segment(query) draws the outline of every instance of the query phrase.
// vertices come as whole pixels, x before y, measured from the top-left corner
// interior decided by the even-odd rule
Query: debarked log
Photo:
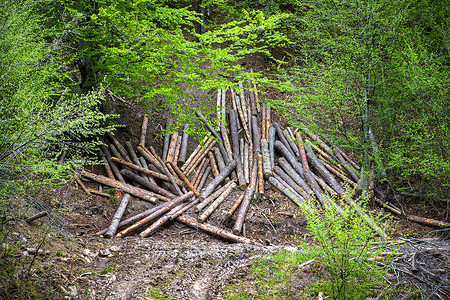
[[[134,186],[117,181],[101,175],[98,175],[84,171],[82,170],[81,175],[89,179],[100,183],[106,185],[120,189],[127,193],[139,198],[150,202],[154,202],[158,199],[154,193],[145,190]]]
[[[238,236],[230,232],[212,225],[205,223],[201,223],[197,222],[195,218],[185,214],[181,214],[176,220],[182,223],[195,229],[199,229],[214,236],[217,236],[227,241],[238,243],[255,244],[260,244],[256,242],[244,237]]]
[[[263,173],[265,178],[268,179],[272,174],[272,168],[270,156],[269,151],[269,144],[267,140],[265,139],[261,139],[261,152],[263,160]]]
[[[304,201],[299,194],[298,194],[293,190],[286,184],[284,184],[278,179],[274,177],[269,177],[269,182],[276,188],[284,194],[296,204],[300,207],[304,205]]]
[[[110,225],[106,232],[105,231],[104,237],[109,238],[113,237],[115,234],[118,228],[119,224],[131,198],[130,194],[125,194],[123,197],[119,206],[115,213]]]

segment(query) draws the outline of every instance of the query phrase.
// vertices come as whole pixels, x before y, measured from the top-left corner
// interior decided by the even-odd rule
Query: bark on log
[[[322,157],[331,163],[335,162],[334,161],[332,157],[330,156],[324,151],[316,145],[307,139],[305,139],[305,143],[310,145],[313,149],[313,150],[318,152]]]
[[[194,158],[191,164],[184,170],[187,177],[188,176],[194,171],[194,170],[197,165],[201,163],[201,162],[207,154],[212,148],[216,143],[216,141],[211,139],[209,143],[205,144],[206,147],[202,148],[202,150],[198,153],[196,158]]]
[[[358,184],[348,178],[343,174],[339,171],[330,165],[325,162],[322,162],[323,165],[332,173],[348,184],[352,187],[354,187]]]
[[[156,167],[160,172],[164,173],[164,169],[162,165],[161,164],[148,149],[139,145],[137,148],[138,152],[148,161]]]
[[[267,112],[266,107],[263,106],[262,111],[261,129],[261,139],[267,139],[266,135],[265,137],[266,131],[266,127],[265,129],[266,123],[266,114]]]
[[[189,136],[186,132],[188,125],[184,125],[182,137],[181,142],[180,151],[177,164],[180,167],[184,164],[186,160],[187,148],[188,144]]]
[[[287,147],[281,142],[280,141],[276,141],[274,145],[275,147],[282,155],[291,165],[294,169],[301,177],[305,178],[305,175],[302,167],[295,157],[289,152]]]
[[[161,159],[165,162],[169,161],[173,161],[174,159],[176,149],[178,138],[178,133],[176,130],[171,136],[167,157]]]
[[[255,153],[260,153],[261,151],[260,140],[261,142],[261,135],[258,124],[257,118],[256,116],[252,116],[252,122],[253,140],[253,149]]]
[[[202,175],[206,169],[208,165],[207,162],[208,162],[208,158],[204,157],[202,161],[192,181],[193,185],[196,186],[199,182],[201,178]],[[208,153],[210,152],[209,150]]]
[[[196,206],[195,211],[197,212],[201,210],[207,206],[207,205],[213,201],[218,197],[227,189],[232,185],[233,185],[237,184],[233,181],[231,181],[225,185],[211,194],[206,198],[204,200],[200,200],[200,203]]]
[[[331,148],[327,145],[317,136],[312,133],[308,128],[304,127],[303,130],[307,135],[323,149],[331,156],[333,156],[333,152]]]
[[[112,169],[107,159],[103,153],[101,153],[100,156],[103,161],[105,167],[105,171],[107,175],[107,177],[112,178],[110,179],[115,179],[114,176]]]
[[[131,141],[126,141],[125,144],[126,149],[128,152],[130,156],[130,158],[133,164],[137,165],[142,167],[134,149],[131,143]]]
[[[306,152],[304,148],[304,143],[301,134],[298,132],[296,132],[297,145],[299,150],[301,161],[302,165],[304,169],[309,169],[309,165],[307,159]]]
[[[157,185],[152,184],[151,182],[144,178],[131,172],[131,171],[124,169],[121,170],[122,175],[139,184],[147,188],[156,193],[155,196],[159,199],[163,201],[168,201],[171,199],[176,197],[175,195]]]
[[[271,107],[269,106],[267,107],[266,116],[266,121],[265,130],[266,128],[265,138],[268,139],[268,135],[269,135],[268,131],[271,126]]]
[[[309,144],[304,144],[307,156],[308,157],[310,162],[319,173],[325,181],[329,183],[333,189],[335,191],[339,194],[337,195],[341,195],[345,192],[344,191],[340,184],[338,183],[334,177],[318,159],[317,157],[312,150]]]
[[[214,236],[217,236],[227,241],[232,242],[238,243],[255,244],[259,244],[247,238],[238,236],[232,233],[209,224],[205,223],[199,223],[192,217],[185,214],[181,214],[176,220],[186,225],[195,229],[199,229]]]
[[[269,149],[269,153],[272,169],[275,165],[275,159],[274,146],[276,133],[276,129],[272,126],[268,128],[268,137]]]
[[[142,166],[144,169],[149,170],[149,166],[148,166],[147,162],[144,157],[140,156],[139,158],[139,162],[140,161]],[[154,184],[156,184],[156,182],[153,177],[154,176],[150,176],[152,175],[145,173],[147,172],[142,172],[148,175],[147,176],[147,177],[150,182]]]
[[[123,197],[119,206],[115,213],[115,214],[108,229],[107,230],[104,235],[105,238],[110,238],[114,236],[118,228],[119,224],[131,198],[130,194],[125,194]]]
[[[230,218],[241,203],[245,195],[246,191],[244,191],[237,199],[233,205],[230,209],[227,214],[227,217]]]
[[[123,160],[119,159],[115,157],[112,157],[112,161],[129,167],[138,171],[152,176],[153,177],[166,181],[170,181],[169,177],[161,173],[146,169],[133,164],[127,162]],[[182,181],[178,180],[176,180],[177,184],[183,185],[182,184],[184,183]]]
[[[77,176],[75,179],[76,181],[87,195],[90,196],[91,196],[91,194],[84,184],[82,182]]]
[[[290,147],[293,151],[295,153],[295,157],[298,158],[300,158],[300,154],[297,146],[295,143],[295,139],[291,132],[290,128],[286,128],[283,132],[288,142]]]
[[[179,135],[178,136],[176,144],[175,152],[173,158],[173,160],[172,161],[177,164],[178,162],[178,160],[180,152],[181,147],[182,137],[183,136]]]
[[[227,154],[229,160],[232,160],[233,156],[232,148],[230,142],[228,135],[227,130],[225,125],[221,126],[221,135],[225,143],[225,147]]]
[[[267,140],[265,139],[261,139],[261,152],[263,160],[263,170],[264,176],[267,180],[271,175],[272,177],[272,168],[269,150],[269,144]]]
[[[304,198],[305,198],[312,201],[312,199],[308,193],[299,185],[281,168],[275,165],[274,170],[274,176],[278,179],[277,177],[279,177],[290,187],[298,194]]]
[[[212,181],[199,196],[199,200],[202,201],[211,194],[216,187],[235,169],[237,164],[235,160],[233,160],[230,164],[229,163],[221,173],[215,178]]]
[[[247,144],[244,145],[243,156],[243,167],[246,184],[249,184],[250,177],[249,162],[249,145]]]
[[[191,154],[184,164],[182,165],[181,170],[185,171],[186,168],[190,165],[191,161],[195,158],[199,151],[201,151],[201,150],[209,140],[209,137],[205,137],[202,141],[202,142],[198,144],[195,150]]]
[[[139,141],[140,146],[141,144],[144,148],[145,146],[146,137],[148,125],[148,118],[147,114],[145,114],[143,120],[141,128],[140,143]]]
[[[360,166],[355,162],[343,151],[337,147],[335,146],[334,148],[341,154],[344,159],[348,162],[357,170],[361,169],[360,168]]]
[[[237,118],[236,113],[233,109],[229,112],[230,118],[230,129],[233,147],[233,152],[234,160],[236,163],[236,169],[238,180],[238,184],[239,188],[242,188],[246,186],[245,179],[243,172],[243,168],[239,154],[239,144],[238,140],[237,123]]]
[[[171,135],[166,132],[166,133],[164,136],[163,150],[162,157],[164,159],[166,158],[169,150],[169,147]],[[173,122],[171,119],[168,119],[166,122],[165,130],[168,131],[169,131],[170,127]]]
[[[331,195],[336,196],[338,196],[338,193],[333,189],[319,176],[314,173],[311,172],[314,178],[319,185],[326,191]]]
[[[269,182],[276,188],[280,191],[300,207],[305,205],[304,201],[301,197],[301,196],[288,186],[288,184],[283,184],[282,181],[281,182],[279,178],[278,179],[273,176],[269,178]]]
[[[218,169],[219,167],[219,172],[221,172],[224,168],[225,170],[225,163],[222,156],[220,152],[217,148],[215,148],[213,149],[216,159],[217,159]]]
[[[236,183],[233,181],[223,192],[223,193],[212,202],[205,211],[203,211],[201,215],[199,217],[199,222],[203,223],[217,208],[230,194],[232,191],[235,186],[236,188]]]
[[[122,157],[127,161],[130,162],[132,162],[130,158],[130,157],[125,149],[122,145],[117,139],[114,135],[109,132],[106,132],[107,136],[110,138],[117,149]]]
[[[162,160],[157,154],[154,148],[152,147],[150,147],[150,149],[158,162],[163,168],[165,175],[168,176],[170,181],[174,187],[178,195],[180,196],[184,194],[179,187],[177,182],[177,178],[174,177]]]
[[[282,157],[278,159],[278,162],[281,168],[305,191],[311,197],[313,197],[314,193],[314,192],[305,180],[296,172],[285,158]]]
[[[40,212],[30,217],[25,219],[26,222],[29,223],[30,223],[35,220],[46,216],[48,215],[48,212],[47,211],[44,211]]]
[[[199,194],[197,190],[194,186],[184,174],[177,166],[173,161],[168,161],[167,164],[170,165],[173,169],[178,175],[186,184],[189,188],[197,197]]]
[[[234,91],[231,87],[233,101],[235,101],[237,110],[237,115],[238,113],[240,120],[241,118],[242,127],[244,130],[245,135],[250,144],[252,143],[250,135],[248,126],[247,125],[247,121],[242,107],[241,104],[239,96],[235,95]],[[237,124],[238,120],[237,122],[236,120],[236,126]]]
[[[249,92],[250,101],[251,107],[251,115],[256,115],[257,113],[256,107],[256,103],[254,93],[252,90],[253,89],[253,85],[250,79],[248,79],[247,84],[247,88]]]
[[[215,177],[219,174],[219,170],[214,157],[213,150],[208,152],[208,156],[212,170],[214,177]]]
[[[290,154],[294,157],[295,157],[295,153],[294,152],[291,148],[289,143],[284,134],[282,130],[277,122],[273,122],[273,125],[276,130],[277,135],[281,142],[285,147]]]
[[[261,153],[257,153],[257,186],[258,188],[256,189],[259,194],[263,195],[264,193],[264,185],[263,166],[263,159]]]
[[[183,197],[184,195],[183,196],[175,198],[170,201],[166,203],[159,209],[125,229],[119,232],[116,236],[116,237],[121,238],[119,237],[124,237],[130,233],[143,226],[153,220],[164,214],[174,207],[182,202],[187,198]],[[140,235],[141,237],[145,237],[145,231],[143,231]],[[189,198],[193,196],[193,192],[189,192],[186,194],[190,194]]]
[[[111,196],[110,194],[105,193],[98,190],[93,189],[89,189],[89,191],[93,194],[94,194],[108,198],[112,197]]]
[[[197,190],[200,191],[201,191],[203,187],[206,182],[207,178],[208,178],[210,173],[211,173],[211,168],[209,165],[208,167],[204,173],[203,174],[200,181],[199,182],[196,186]]]
[[[257,168],[258,168],[256,159],[254,160],[252,164],[253,164],[252,171],[252,175],[250,184],[247,188],[244,195],[241,205],[239,206],[239,210],[237,214],[235,224],[233,228],[233,233],[237,235],[241,233],[242,228],[245,218],[245,216],[247,212],[254,194],[256,185],[257,185],[257,175],[258,171]]]
[[[354,180],[357,182],[359,182],[359,177],[357,174],[355,169],[348,163],[345,160],[339,152],[335,149],[334,153],[337,158],[339,161],[344,167],[352,178]]]
[[[140,188],[138,188],[128,184],[125,184],[119,181],[110,179],[110,178],[100,175],[98,175],[84,171],[82,171],[81,175],[87,178],[105,185],[117,188],[122,190],[126,193],[128,193],[141,199],[151,202],[156,202],[157,198],[155,194]]]

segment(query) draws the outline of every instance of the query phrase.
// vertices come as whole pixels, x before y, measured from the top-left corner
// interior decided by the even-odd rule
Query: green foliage
[[[296,43],[291,57],[294,67],[286,69],[284,77],[296,89],[295,96],[285,102],[275,101],[271,105],[284,109],[293,126],[307,124],[310,129],[327,137],[343,148],[366,154],[366,162],[375,161],[377,179],[387,168],[391,180],[400,185],[409,180],[417,184],[418,190],[427,193],[442,192],[441,198],[448,198],[450,175],[449,82],[449,7],[442,1],[409,1],[391,2],[383,0],[371,1],[354,0],[343,2],[300,1],[295,14],[287,21],[292,27],[287,36]],[[374,150],[369,140],[368,131],[370,125],[379,145],[379,150]],[[435,188],[429,189],[431,181]]]
[[[364,299],[374,293],[374,289],[383,283],[383,275],[388,271],[386,267],[382,267],[376,263],[376,259],[383,250],[383,246],[373,250],[370,244],[376,234],[372,228],[361,216],[356,207],[346,205],[342,202],[340,206],[345,213],[341,213],[333,207],[323,209],[314,203],[310,202],[308,208],[302,207],[303,212],[307,220],[309,229],[317,245],[311,245],[307,243],[301,242],[303,248],[314,257],[316,266],[324,267],[324,271],[317,281],[310,289],[311,291],[324,292],[333,299]],[[375,223],[380,223],[379,218],[375,218]],[[353,196],[352,192],[347,192],[349,197]],[[368,213],[365,209],[361,208],[364,212]],[[358,202],[362,202],[361,198]]]

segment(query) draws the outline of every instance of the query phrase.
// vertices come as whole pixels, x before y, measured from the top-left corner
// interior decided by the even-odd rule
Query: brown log
[[[154,148],[151,145],[150,150],[153,155],[159,163],[161,165],[162,165],[165,175],[168,176],[170,181],[174,187],[178,195],[180,196],[184,194],[181,190],[179,186],[178,187],[177,179],[169,170],[162,160],[157,154]]]
[[[110,194],[105,193],[98,190],[93,189],[89,189],[89,191],[93,194],[94,194],[108,198],[112,197],[111,196]]]
[[[186,225],[195,229],[199,229],[214,236],[217,236],[227,241],[232,242],[238,243],[255,244],[259,244],[249,239],[238,236],[232,233],[209,224],[205,223],[201,223],[197,222],[195,218],[185,214],[181,214],[176,220]]]
[[[139,161],[140,161],[143,168],[147,170],[149,170],[149,167],[146,160],[141,156],[140,158],[139,156]],[[147,176],[147,177],[150,182],[154,184],[156,184],[156,182],[153,177],[154,176],[150,176],[152,175],[145,173],[147,172],[142,172],[148,175]]]
[[[123,165],[127,166],[138,171],[152,176],[159,179],[166,181],[170,181],[169,177],[161,173],[146,169],[133,164],[127,162],[123,160],[119,159],[115,157],[112,157],[112,161],[116,162]],[[177,184],[183,184],[183,182],[179,180],[176,180]]]
[[[300,207],[306,205],[300,195],[290,188],[288,184],[284,183],[279,179],[281,178],[276,178],[272,176],[272,177],[269,178],[269,182],[276,188],[284,194],[296,204]]]
[[[300,133],[298,132],[296,132],[297,145],[299,150],[301,160],[303,168],[305,169],[309,169],[309,165],[307,159],[306,152],[303,145],[304,145],[302,137]]]
[[[199,200],[202,201],[211,194],[216,187],[235,169],[237,164],[235,160],[234,159],[231,163],[226,166],[224,170],[220,172],[218,176],[212,180],[209,184],[202,192],[199,197]]]
[[[354,187],[358,184],[348,178],[343,174],[341,172],[334,168],[330,165],[325,162],[322,162],[323,165],[333,174],[338,177],[342,180],[348,184],[352,187]]]
[[[167,164],[171,166],[178,175],[186,184],[189,188],[195,195],[195,196],[199,196],[199,194],[197,190],[194,186],[184,174],[177,166],[174,162],[170,161],[168,161]]]
[[[145,114],[143,120],[141,128],[140,142],[139,144],[145,147],[146,136],[148,125],[148,118],[147,114]]]
[[[176,147],[174,155],[173,162],[178,164],[180,151],[181,149],[182,135],[179,135],[177,140]]]
[[[123,160],[125,160],[125,158],[121,155],[117,149],[113,144],[109,144],[109,149],[112,155],[119,158]]]
[[[166,158],[169,150],[169,147],[171,136],[168,132],[170,130],[171,124],[174,122],[170,119],[169,118],[166,122],[165,131],[166,129],[166,134],[164,134],[163,152],[162,157],[164,159]]]
[[[289,152],[287,148],[282,142],[278,141],[276,141],[274,145],[275,147],[282,155],[291,165],[294,169],[301,177],[305,178],[305,175],[302,167],[295,157]]]
[[[132,162],[130,157],[125,149],[122,145],[117,139],[114,135],[109,132],[106,132],[107,136],[110,138],[120,154],[124,159],[125,160],[129,162]]]
[[[189,136],[186,132],[188,125],[186,125],[188,124],[184,125],[181,143],[180,149],[180,153],[178,159],[178,163],[179,167],[183,166],[186,161],[187,149],[188,144]]]
[[[334,161],[332,157],[331,157],[320,148],[316,145],[307,139],[305,139],[305,143],[310,145],[314,151],[315,151],[324,158],[331,163],[335,162]]]
[[[308,128],[304,127],[303,130],[307,135],[323,149],[330,155],[328,156],[333,156],[333,152],[331,148],[327,145],[317,136],[312,133]]]
[[[206,156],[209,151],[213,148],[217,141],[213,140],[212,141],[208,146],[207,148],[200,152],[196,160],[194,160],[190,168],[189,166],[185,171],[186,176],[188,176],[193,172],[195,168]]]
[[[207,162],[208,162],[208,158],[205,157],[200,164],[194,177],[192,181],[193,185],[196,186],[199,182],[208,165]],[[210,152],[209,150],[208,153]]]
[[[269,151],[269,144],[267,140],[265,139],[261,139],[261,151],[263,162],[263,173],[265,178],[268,179],[271,175],[272,177],[272,168]]]
[[[217,163],[220,173],[224,168],[225,170],[225,163],[222,156],[220,152],[217,148],[214,148],[213,150],[216,158],[217,159]]]
[[[126,149],[128,152],[131,160],[133,164],[137,165],[142,167],[134,149],[131,143],[131,141],[126,141],[125,144]]]
[[[82,171],[81,175],[87,178],[105,185],[117,188],[122,190],[126,193],[128,193],[141,199],[151,202],[156,202],[157,198],[155,194],[140,188],[138,188],[128,184],[125,184],[119,181],[110,179],[110,178],[100,175],[98,175],[84,171]]]
[[[345,160],[351,164],[356,170],[359,170],[360,168],[361,167],[348,156],[347,155],[346,153],[337,147],[334,147],[342,156]]]
[[[210,173],[211,173],[211,168],[209,165],[206,170],[203,174],[199,182],[196,186],[197,190],[200,191],[203,187],[206,182],[207,178],[208,178]]]
[[[311,197],[313,197],[314,193],[314,192],[305,180],[296,172],[285,158],[282,157],[278,159],[278,163],[280,166],[284,171],[286,173]]]
[[[148,149],[140,145],[138,146],[137,147],[137,151],[148,161],[157,168],[160,172],[164,173],[164,169],[162,165],[161,164]]]
[[[312,199],[309,194],[305,191],[281,168],[275,165],[274,170],[274,174],[273,176],[280,181],[278,177],[279,177],[291,188],[298,194],[304,198],[311,200],[313,200]]]
[[[196,156],[201,149],[205,146],[205,143],[209,141],[209,137],[204,137],[204,138],[197,146],[195,150],[191,154],[184,164],[182,165],[181,170],[183,170],[183,172],[186,168]]]
[[[233,158],[233,154],[232,149],[228,135],[227,130],[224,124],[220,129],[221,129],[221,135],[225,144],[225,146],[228,158],[231,160]]]
[[[178,133],[176,130],[171,136],[167,156],[162,158],[163,161],[165,162],[169,161],[173,161],[176,149],[177,142],[178,138]]]
[[[249,94],[251,107],[251,115],[256,115],[257,113],[256,107],[256,103],[254,93],[252,90],[253,89],[253,85],[250,79],[248,79],[247,84],[247,89],[249,90]]]
[[[233,153],[234,159],[237,165],[236,164],[236,169],[238,180],[238,187],[242,189],[242,188],[246,186],[245,179],[243,172],[243,168],[240,157],[239,152],[238,132],[237,131],[237,118],[236,113],[233,109],[229,112],[230,118],[230,129],[233,148]]]
[[[289,127],[284,130],[283,131],[284,136],[285,134],[286,139],[289,144],[291,150],[292,149],[294,151],[295,155],[296,158],[300,158],[300,154],[297,146],[295,143],[295,139],[292,134]]]
[[[44,217],[48,215],[48,212],[46,211],[42,211],[32,216],[25,219],[25,220],[27,223],[31,223],[33,221]]]
[[[250,137],[253,142],[253,133],[252,127],[253,129],[252,121],[253,123],[252,119],[252,115],[250,109],[248,109],[248,117],[249,115],[248,121],[248,125]],[[250,146],[252,146],[251,144]]]
[[[309,160],[309,161],[319,173],[326,182],[330,184],[334,191],[335,191],[339,194],[337,195],[341,195],[345,192],[341,186],[334,177],[325,167],[318,159],[317,157],[312,150],[309,144],[305,144],[304,146],[306,151],[307,156]]]
[[[291,149],[290,144],[284,134],[282,130],[277,122],[273,122],[273,125],[276,130],[277,135],[281,142],[285,147],[289,153],[291,153],[292,156],[295,157],[295,152]]]
[[[125,237],[125,236],[139,228],[153,220],[164,214],[177,205],[184,201],[185,197],[177,197],[166,203],[159,209],[150,214],[127,228],[119,232],[116,236],[117,237]],[[143,231],[140,235],[141,237],[145,237],[145,231]],[[189,192],[191,198],[193,196],[193,192]]]
[[[213,201],[218,197],[227,189],[232,185],[233,185],[237,184],[233,181],[230,181],[222,187],[218,189],[203,200],[199,200],[202,201],[196,206],[194,210],[197,212],[201,210],[207,206],[207,205]]]
[[[359,182],[359,177],[357,174],[355,169],[348,163],[345,160],[339,152],[335,149],[334,153],[339,162],[342,164],[348,173],[352,178],[354,181]]]
[[[117,166],[112,160],[111,154],[106,146],[102,145],[100,145],[100,148],[103,153],[104,154],[108,164],[110,167],[115,176],[115,178],[109,174],[107,173],[109,178],[113,179],[117,178],[120,182],[125,183],[125,181],[121,174],[120,175],[120,171]]]
[[[317,183],[326,191],[330,194],[336,196],[338,196],[338,193],[332,188],[319,176],[313,173],[312,174]]]
[[[78,177],[75,177],[76,182],[78,183],[85,193],[89,196],[91,196],[91,193],[90,192]]]
[[[198,204],[199,200],[197,199],[194,200],[187,204],[183,204],[183,207],[172,214],[169,215],[170,220],[174,220],[175,219],[186,211],[193,207],[197,204]]]
[[[239,210],[236,216],[236,219],[235,224],[233,228],[233,233],[237,235],[241,233],[242,227],[244,222],[245,216],[247,212],[254,194],[256,185],[257,185],[257,178],[258,170],[257,161],[255,158],[252,163],[253,167],[252,168],[252,174],[251,181],[245,192],[242,202],[239,207]]]
[[[258,186],[257,190],[259,194],[264,194],[264,185],[263,166],[263,161],[261,153],[257,153],[257,186]]]
[[[118,228],[122,228],[129,225],[134,223],[155,212],[162,208],[166,205],[166,201],[164,203],[140,213],[120,222]],[[183,201],[191,197],[192,197],[193,194],[189,193],[187,193],[182,196],[176,198],[182,198],[179,200]],[[104,235],[108,229],[108,228],[105,229],[95,234],[98,235]]]
[[[107,176],[112,179],[115,179],[114,176],[113,172],[110,165],[109,164],[108,160],[105,155],[104,153],[105,152],[100,150],[100,157],[103,161],[104,166],[105,164],[105,168],[106,176]]]
[[[212,135],[216,138],[219,143],[221,142],[221,138],[217,132],[207,121],[205,117],[201,112],[197,111],[196,110],[196,114],[199,119],[203,122]]]
[[[115,213],[110,225],[106,232],[105,231],[104,237],[109,238],[113,237],[115,234],[118,228],[119,224],[131,198],[130,194],[125,194],[123,197],[119,206]]]
[[[235,186],[236,188],[236,184],[233,180],[230,185],[223,192],[210,204],[206,210],[202,212],[202,213],[199,217],[199,222],[203,223],[217,208],[230,194],[232,191]]]
[[[208,138],[205,143],[201,147],[194,157],[193,156],[189,163],[189,165],[188,163],[184,169],[182,167],[181,169],[186,172],[197,166],[202,160],[203,159],[202,154],[208,149],[212,142],[216,143],[215,142],[212,138]]]
[[[232,217],[233,214],[237,208],[238,208],[242,201],[245,195],[246,191],[244,191],[237,199],[233,205],[228,212],[227,215],[228,218]]]
[[[121,171],[122,175],[131,180],[147,188],[156,193],[155,196],[159,199],[163,201],[168,201],[171,199],[176,197],[175,195],[168,191],[162,188],[157,185],[153,184],[149,181],[147,179],[135,174],[130,171],[126,169],[122,169]]]
[[[219,170],[214,157],[213,150],[211,151],[209,151],[208,154],[209,161],[211,166],[214,177],[215,177],[219,174]]]
[[[271,107],[269,106],[267,107],[266,116],[266,121],[265,130],[266,128],[265,138],[268,139],[268,135],[269,135],[268,131],[271,126]]]

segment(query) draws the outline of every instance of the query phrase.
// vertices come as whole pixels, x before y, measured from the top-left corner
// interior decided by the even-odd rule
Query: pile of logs
[[[112,133],[108,135],[101,150],[107,176],[96,175],[88,172],[81,172],[85,178],[116,188],[124,193],[119,207],[109,227],[97,234],[107,237],[124,237],[139,230],[141,238],[149,236],[167,222],[176,221],[231,241],[249,243],[253,241],[240,236],[245,217],[253,199],[262,195],[268,182],[299,206],[307,207],[309,201],[318,201],[324,207],[331,207],[343,213],[341,207],[326,194],[343,198],[347,204],[353,206],[382,238],[388,237],[367,214],[360,210],[357,203],[344,192],[344,185],[354,188],[358,187],[358,165],[337,147],[330,146],[307,129],[297,130],[282,127],[271,119],[271,108],[260,104],[255,84],[249,81],[246,90],[241,82],[238,93],[231,88],[228,93],[231,99],[227,99],[227,90],[219,90],[217,96],[217,117],[220,125],[214,128],[201,112],[197,112],[197,116],[210,132],[191,154],[187,156],[189,137],[184,126],[182,132],[165,135],[162,155],[158,154],[153,147],[146,145],[147,117],[143,120],[139,145],[135,147],[127,140],[123,146]],[[209,216],[220,206],[233,190],[241,190],[240,195],[228,211],[228,218],[236,218],[231,232],[207,223]],[[135,216],[121,220],[131,195],[150,202],[160,204]],[[170,128],[172,121],[168,120],[166,127]]]

